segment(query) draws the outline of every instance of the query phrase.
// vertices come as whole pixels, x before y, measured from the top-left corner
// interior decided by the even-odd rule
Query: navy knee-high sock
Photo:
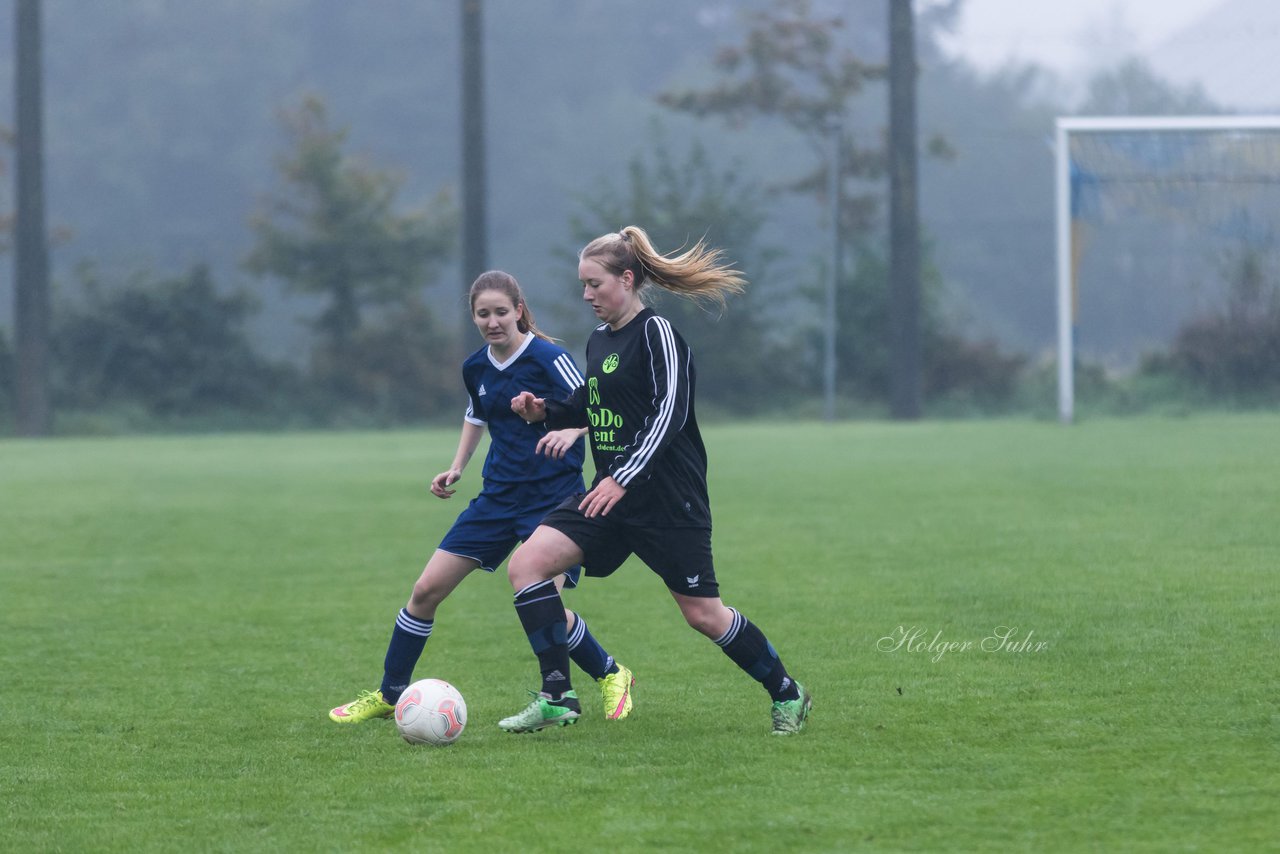
[[[754,679],[761,683],[775,701],[796,699],[799,695],[794,683],[773,647],[759,628],[735,609],[731,608],[733,620],[729,628],[715,643],[720,646],[727,656]]]
[[[514,602],[518,616],[538,661],[542,675],[542,692],[557,700],[571,688],[569,673],[569,658],[566,634],[567,623],[562,601],[553,580],[527,586],[515,594]]]
[[[568,636],[567,643],[569,656],[577,665],[593,679],[597,680],[612,672],[616,672],[618,668],[612,656],[607,653],[590,632],[585,621],[579,613],[574,626]]]
[[[394,704],[411,681],[413,671],[432,631],[434,621],[415,618],[403,607],[397,616],[384,661],[384,674],[381,685],[381,691],[385,701]]]

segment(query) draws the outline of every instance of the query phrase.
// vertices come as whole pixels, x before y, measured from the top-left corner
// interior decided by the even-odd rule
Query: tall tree
[[[917,68],[915,54],[914,14],[911,0],[889,0],[889,186],[890,270],[889,277],[892,338],[891,349],[891,414],[898,419],[915,419],[921,415],[921,272],[918,206],[916,93]]]
[[[392,174],[372,169],[344,152],[347,130],[330,128],[326,107],[318,97],[308,97],[298,109],[282,115],[294,145],[277,163],[285,185],[266,200],[266,208],[252,220],[258,241],[245,262],[249,272],[278,278],[292,291],[320,296],[327,302],[315,324],[331,357],[340,364],[348,355],[366,309],[401,302],[427,285],[434,268],[450,256],[456,232],[456,213],[447,196],[440,194],[425,212],[399,213],[394,208],[402,180]]]
[[[487,225],[486,204],[487,188],[485,154],[483,15],[482,0],[461,0],[461,79],[462,237],[463,286],[467,288],[476,277],[487,269]]]
[[[41,0],[17,0],[15,5],[16,75],[16,181],[15,262],[16,385],[17,429],[20,435],[39,436],[50,434],[52,427],[52,410],[49,398],[50,307],[47,240],[43,178],[43,118]]]
[[[781,0],[775,7],[751,15],[742,46],[722,48],[714,60],[721,79],[705,89],[661,94],[659,104],[698,116],[715,116],[735,127],[755,118],[778,120],[797,132],[814,153],[809,170],[787,178],[774,189],[812,196],[832,211],[832,248],[828,286],[822,312],[825,316],[824,369],[827,417],[833,417],[837,367],[837,315],[843,310],[836,293],[843,288],[841,254],[872,228],[877,208],[876,194],[867,191],[867,181],[882,175],[885,154],[881,146],[860,144],[844,117],[867,83],[883,78],[883,67],[865,62],[841,45],[837,35],[845,24],[843,18],[815,16],[810,0]]]
[[[700,117],[717,117],[735,128],[754,118],[777,119],[799,133],[814,154],[810,171],[786,178],[778,189],[809,194],[824,200],[827,190],[832,117],[843,116],[867,84],[884,78],[884,67],[866,62],[840,45],[836,34],[846,26],[842,17],[815,17],[810,0],[779,0],[775,7],[749,15],[749,25],[742,45],[722,48],[713,61],[722,78],[708,88],[659,94],[659,104]],[[878,144],[862,145],[854,136],[852,122],[844,122],[840,141],[841,187],[846,193],[840,206],[845,233],[866,231],[872,223],[876,209],[875,195],[865,192],[849,193],[845,188],[883,175],[884,151]]]

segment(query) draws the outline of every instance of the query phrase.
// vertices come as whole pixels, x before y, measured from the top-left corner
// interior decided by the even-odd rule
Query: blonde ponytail
[[[580,260],[594,259],[616,276],[628,270],[632,270],[637,294],[647,281],[667,291],[699,301],[711,301],[724,308],[727,294],[742,293],[748,281],[730,265],[722,262],[723,250],[708,247],[701,238],[690,248],[677,254],[663,255],[653,245],[648,235],[641,227],[625,226],[620,232],[603,235],[590,242],[580,253]]]

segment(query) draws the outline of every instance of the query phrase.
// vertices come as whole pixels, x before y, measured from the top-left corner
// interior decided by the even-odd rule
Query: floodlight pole
[[[44,177],[44,122],[41,8],[40,0],[20,0],[15,5],[16,88],[15,191],[16,208],[13,229],[14,261],[14,288],[16,433],[23,436],[47,436],[52,432],[53,410],[49,388],[51,319],[48,247]]]
[[[830,247],[831,255],[825,289],[824,398],[824,419],[830,422],[836,419],[836,378],[837,292],[842,269],[841,211],[841,153],[842,123],[838,113],[833,113],[829,123],[830,145],[830,159],[828,179],[828,197],[830,213]]]
[[[1057,339],[1058,407],[1060,422],[1070,424],[1073,420],[1074,380],[1074,343],[1075,323],[1072,287],[1073,269],[1071,215],[1070,161],[1067,129],[1060,118],[1055,126],[1055,211],[1057,290]]]
[[[488,237],[484,59],[483,0],[461,0],[461,148],[462,220],[461,224],[463,293],[475,279],[488,268]],[[470,311],[465,308],[460,319],[465,330],[471,328]]]

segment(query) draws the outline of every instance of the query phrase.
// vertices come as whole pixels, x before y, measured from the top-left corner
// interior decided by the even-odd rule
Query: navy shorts
[[[519,542],[528,538],[541,522],[544,516],[561,502],[567,492],[583,489],[580,477],[553,484],[536,483],[500,484],[486,484],[480,493],[458,517],[439,545],[440,550],[477,561],[481,569],[492,572],[506,559]],[[581,569],[576,566],[565,572],[567,588],[576,586]]]
[[[662,579],[670,590],[687,596],[710,598],[719,597],[719,591],[713,565],[710,528],[684,527],[649,527],[630,524],[612,515],[587,517],[577,508],[584,494],[577,494],[566,499],[541,522],[568,536],[584,553],[583,565],[588,576],[605,577],[617,570],[633,553]]]

